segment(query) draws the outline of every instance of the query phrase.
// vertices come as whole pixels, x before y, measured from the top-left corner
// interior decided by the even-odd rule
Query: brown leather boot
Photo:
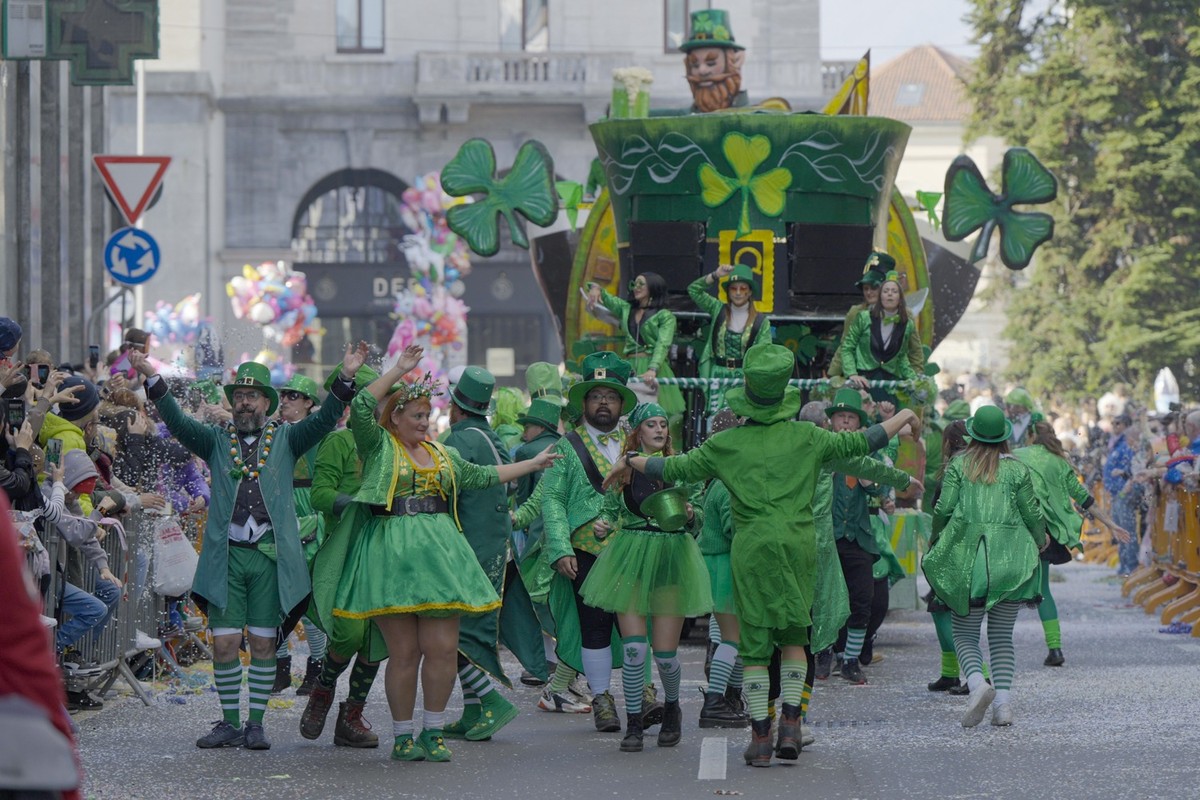
[[[779,758],[787,760],[796,760],[802,748],[800,736],[800,707],[784,703],[782,707],[775,753]]]
[[[318,681],[310,695],[300,723],[300,732],[303,738],[314,740],[320,737],[325,725],[328,713],[332,705],[334,696],[334,688],[324,688]]]
[[[747,765],[757,767],[770,767],[773,751],[771,740],[771,723],[769,719],[751,721],[752,735],[750,742],[744,752],[744,759]]]
[[[365,703],[348,701],[340,704],[335,730],[334,745],[361,748],[376,748],[379,743],[378,736],[371,731],[368,723],[362,716]]]

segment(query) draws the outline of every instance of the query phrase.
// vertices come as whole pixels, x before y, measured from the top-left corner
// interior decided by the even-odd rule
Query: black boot
[[[773,752],[771,737],[771,723],[769,719],[751,721],[752,737],[743,755],[746,764],[755,767],[770,767]]]
[[[1049,650],[1048,655],[1044,661],[1044,666],[1057,667],[1062,667],[1065,663],[1065,658],[1063,652],[1060,648],[1054,648]]]
[[[725,702],[731,710],[745,717],[747,724],[749,720],[746,705],[745,697],[741,687],[728,686],[724,694]]]
[[[620,752],[641,752],[643,749],[643,728],[641,715],[629,715],[627,721],[626,734],[620,744]]]
[[[796,760],[802,748],[800,729],[800,707],[786,703],[783,703],[779,725],[777,746],[775,752],[779,758],[787,760]]]
[[[299,696],[305,696],[311,694],[312,689],[321,673],[323,669],[323,661],[319,660],[315,660],[310,657],[307,661],[306,673],[301,685],[298,688],[296,694]]]
[[[290,656],[277,659],[275,680],[271,692],[273,694],[277,694],[290,687],[291,683],[291,668],[292,660]]]
[[[936,681],[928,683],[927,689],[932,692],[944,692],[952,689],[960,685],[960,681],[957,676],[951,677],[941,676]]]
[[[707,650],[704,665],[704,673],[706,682],[710,680],[710,670],[712,661],[717,648],[719,645],[710,639],[707,643]]]
[[[675,701],[669,701],[664,704],[663,718],[657,738],[657,746],[662,747],[671,747],[677,745],[681,738],[682,711],[678,700]]]
[[[830,647],[816,654],[815,665],[815,680],[824,680],[828,679],[830,674],[833,660],[833,652]]]
[[[704,692],[704,703],[700,713],[699,728],[740,728],[745,727],[747,720],[745,714],[735,710],[729,706],[725,695],[715,692]]]

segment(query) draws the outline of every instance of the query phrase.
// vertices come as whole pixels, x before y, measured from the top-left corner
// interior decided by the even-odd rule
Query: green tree
[[[1145,398],[1160,367],[1173,369],[1185,398],[1200,396],[1200,233],[1200,20],[1196,0],[1066,0],[1036,15],[1025,0],[973,0],[969,15],[981,53],[967,88],[974,104],[968,137],[990,134],[1031,150],[1059,179],[1059,198],[1048,209],[1055,218],[1055,236],[1039,250],[1026,282],[1010,294],[1008,335],[1015,344],[1010,374],[1033,391],[1072,399],[1101,392],[1116,382],[1126,382]]]

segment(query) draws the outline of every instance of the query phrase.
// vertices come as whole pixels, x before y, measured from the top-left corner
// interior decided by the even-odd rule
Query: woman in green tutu
[[[548,448],[532,459],[498,467],[474,465],[462,459],[456,450],[427,440],[435,383],[428,378],[408,385],[400,379],[418,363],[423,349],[415,345],[404,352],[397,364],[355,397],[351,404],[351,427],[363,468],[362,485],[331,537],[357,532],[344,566],[332,612],[335,617],[373,620],[382,634],[390,656],[384,677],[395,737],[392,759],[443,761],[451,759],[442,737],[445,707],[456,679],[460,614],[482,614],[498,608],[501,602],[457,524],[456,498],[459,491],[489,487],[549,467],[558,457]],[[424,725],[420,736],[414,740],[413,712],[419,666],[423,691]],[[376,422],[375,410],[394,384],[400,385],[388,398]]]
[[[653,653],[665,690],[664,714],[657,740],[658,746],[673,746],[680,740],[682,715],[679,703],[681,668],[677,652],[684,619],[709,613],[713,606],[707,569],[696,541],[687,529],[698,527],[699,520],[683,489],[666,493],[662,482],[637,474],[630,481],[609,489],[596,531],[597,538],[611,530],[614,537],[597,560],[580,592],[586,604],[616,613],[623,646],[623,685],[628,722],[620,750],[627,752],[642,751],[642,686],[648,646],[647,617],[653,620]],[[672,455],[666,410],[653,403],[637,405],[629,419],[632,430],[625,443],[625,453],[648,455]]]

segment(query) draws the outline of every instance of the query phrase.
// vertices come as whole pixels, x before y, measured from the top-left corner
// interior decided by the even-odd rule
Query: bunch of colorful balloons
[[[446,218],[446,212],[450,207],[472,201],[467,197],[458,198],[447,195],[441,188],[439,172],[432,172],[416,178],[412,186],[402,193],[401,219],[414,234],[405,237],[401,244],[410,266],[418,277],[429,276],[432,282],[446,284],[459,297],[462,293],[461,279],[470,273],[470,249],[449,227]]]
[[[146,329],[152,334],[157,344],[194,345],[203,330],[211,325],[211,319],[201,319],[199,310],[201,294],[197,293],[186,297],[174,305],[161,301],[157,302],[154,310],[144,312]]]
[[[306,278],[303,273],[293,271],[285,261],[261,263],[257,268],[245,264],[241,276],[234,277],[225,287],[230,298],[235,316],[240,319],[247,318],[262,326],[265,336],[285,347],[292,347],[308,334],[319,334],[324,332],[316,323],[318,312],[315,302],[308,292]]]

